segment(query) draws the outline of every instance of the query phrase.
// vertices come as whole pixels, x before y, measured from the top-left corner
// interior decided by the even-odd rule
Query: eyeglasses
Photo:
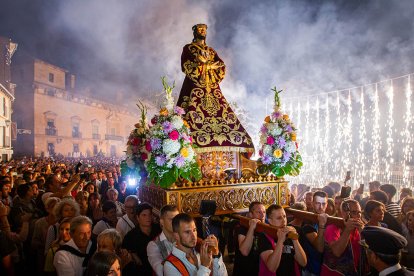
[[[363,213],[360,211],[350,211],[350,214],[353,215],[360,215]]]

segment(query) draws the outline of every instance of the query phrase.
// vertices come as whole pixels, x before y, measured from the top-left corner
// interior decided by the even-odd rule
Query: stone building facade
[[[11,142],[12,132],[12,123],[11,118],[13,110],[12,108],[12,104],[15,99],[14,94],[15,85],[11,81],[11,67],[12,57],[15,52],[17,48],[17,44],[13,42],[9,39],[4,37],[0,37],[0,157],[2,161],[7,161],[12,158],[13,150]]]
[[[13,79],[17,84],[13,120],[17,125],[17,139],[14,144],[15,155],[22,156],[52,156],[58,154],[68,157],[89,157],[102,154],[108,157],[120,157],[124,155],[126,140],[134,125],[139,119],[138,114],[131,113],[125,106],[121,106],[84,96],[75,91],[75,76],[63,69],[38,59],[26,59],[13,66]]]

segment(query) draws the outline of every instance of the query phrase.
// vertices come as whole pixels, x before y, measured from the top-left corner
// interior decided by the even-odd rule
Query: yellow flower
[[[284,114],[283,117],[284,120],[287,121],[289,120],[289,116],[286,114]]]
[[[281,158],[283,153],[282,152],[280,149],[276,149],[273,154],[275,158],[276,157],[277,158]]]
[[[270,116],[265,116],[267,117],[263,120],[267,123],[270,123],[271,121]]]
[[[187,121],[185,120],[183,120],[183,124],[188,128],[190,128],[190,127]]]
[[[185,158],[189,156],[189,153],[187,148],[182,148],[180,152],[181,155]]]
[[[291,135],[291,139],[292,141],[296,141],[296,133],[292,132]]]
[[[161,116],[167,116],[168,115],[168,111],[165,107],[161,109],[159,113],[160,113]]]

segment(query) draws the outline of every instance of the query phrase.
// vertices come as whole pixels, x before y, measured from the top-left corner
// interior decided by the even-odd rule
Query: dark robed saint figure
[[[177,104],[186,111],[185,119],[189,124],[193,141],[198,146],[195,150],[200,153],[213,151],[254,152],[254,147],[251,138],[241,124],[237,117],[224,97],[221,91],[219,84],[223,79],[225,75],[225,64],[219,57],[214,49],[206,45],[205,41],[208,27],[204,24],[198,24],[193,27],[194,38],[193,42],[184,46],[181,58],[182,71],[186,74]]]

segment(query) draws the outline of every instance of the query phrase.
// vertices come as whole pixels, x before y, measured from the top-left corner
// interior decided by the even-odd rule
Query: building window
[[[81,135],[79,129],[79,123],[74,122],[72,126],[72,137],[75,138],[81,138]]]
[[[50,128],[55,128],[55,120],[53,119],[49,119],[51,118],[47,119],[47,127]]]
[[[79,152],[79,144],[73,144],[73,152],[75,153]]]
[[[45,119],[45,134],[51,136],[56,136],[58,135],[57,130],[55,123],[57,115],[56,113],[49,111],[48,111],[44,113]]]
[[[48,149],[49,156],[53,156],[55,153],[55,147],[54,143],[48,143],[47,147]]]
[[[111,145],[110,150],[110,156],[112,157],[116,157],[116,147],[113,145]]]
[[[4,147],[5,145],[5,127],[1,126],[3,127],[0,127],[0,147]]]
[[[49,82],[52,82],[53,84],[54,80],[54,74],[53,73],[49,73]]]
[[[99,125],[92,125],[92,138],[95,139],[100,139],[99,130]]]
[[[6,102],[6,98],[3,98],[3,116],[7,116],[7,111]]]

